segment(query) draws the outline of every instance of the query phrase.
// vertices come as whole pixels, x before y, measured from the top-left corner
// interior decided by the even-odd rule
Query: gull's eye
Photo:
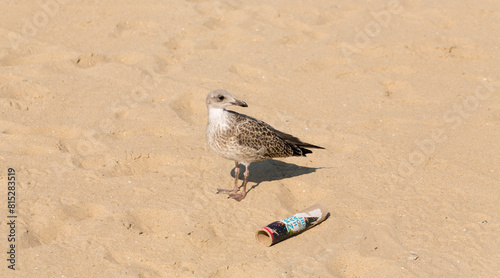
[[[218,97],[219,102],[220,101],[224,100],[225,97],[221,95],[219,96]]]

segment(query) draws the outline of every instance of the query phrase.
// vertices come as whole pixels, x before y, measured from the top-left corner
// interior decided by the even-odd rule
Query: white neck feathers
[[[226,110],[221,108],[217,108],[209,107],[208,112],[208,124],[213,126],[217,126],[220,128],[225,128],[229,127],[228,122],[228,114]]]

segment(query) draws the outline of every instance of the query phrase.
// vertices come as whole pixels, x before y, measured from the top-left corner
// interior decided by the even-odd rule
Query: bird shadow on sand
[[[250,174],[247,182],[256,183],[247,189],[247,193],[259,186],[262,182],[266,182],[280,180],[294,177],[312,173],[319,169],[322,169],[322,167],[318,168],[308,167],[299,166],[294,164],[284,162],[270,159],[268,160],[251,163],[249,167]],[[243,180],[243,174],[245,170],[245,166],[241,165],[240,166],[239,180]],[[231,175],[234,179],[235,174],[234,167],[231,171]],[[240,189],[242,186],[240,184]],[[248,184],[249,187],[251,184]]]

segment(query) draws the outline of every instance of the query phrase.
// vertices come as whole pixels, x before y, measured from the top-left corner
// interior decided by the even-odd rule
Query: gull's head
[[[244,107],[248,107],[248,105],[243,101],[238,100],[234,98],[231,94],[226,91],[222,89],[216,89],[218,90],[211,91],[208,95],[206,99],[206,104],[208,108],[222,109],[228,106],[232,105],[236,105]]]

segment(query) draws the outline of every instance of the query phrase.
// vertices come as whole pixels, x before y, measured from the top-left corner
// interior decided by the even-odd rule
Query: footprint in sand
[[[46,87],[35,82],[24,79],[24,80],[10,82],[2,85],[0,88],[0,105],[7,108],[11,108],[23,111],[29,110],[33,102],[47,97],[52,94],[53,94],[50,89]]]
[[[70,204],[66,204],[61,200],[50,199],[42,197],[23,199],[25,206],[20,212],[21,219],[24,223],[21,225],[22,229],[19,236],[20,248],[30,248],[44,244],[51,244],[79,234],[86,233],[85,226],[93,226],[96,220],[106,218],[109,213],[107,208],[99,204],[87,203],[83,203],[76,201]]]
[[[117,24],[114,31],[109,34],[110,37],[122,38],[142,36],[152,36],[157,35],[160,31],[160,25],[156,22],[150,21],[137,20],[133,21],[124,21]]]
[[[156,57],[161,59],[158,61],[168,64],[176,64],[186,60],[190,58],[194,52],[195,43],[192,38],[187,38],[181,35],[176,35],[167,40],[163,45],[164,45],[170,54],[165,55]]]
[[[207,244],[206,241],[217,241],[217,235],[213,228],[208,223],[193,223],[193,221],[189,221],[189,216],[184,208],[173,208],[171,209],[144,209],[129,211],[122,216],[123,227],[133,233],[141,234],[153,234],[157,237],[168,239],[175,239],[179,242],[186,240],[190,242],[194,245],[200,247]]]
[[[52,64],[60,62],[64,63],[74,57],[75,52],[67,49],[63,46],[59,45],[52,45],[41,42],[29,42],[31,43],[24,44],[14,50],[9,50],[6,55],[0,58],[0,65],[5,66],[11,66],[28,65],[35,66],[46,64]]]
[[[25,111],[29,110],[30,105],[29,102],[20,100],[17,100],[9,98],[0,98],[0,106],[2,106],[6,108],[11,108],[16,109],[21,111]]]
[[[193,224],[189,224],[188,217],[185,210],[181,209],[173,209],[169,210],[161,209],[140,209],[127,212],[123,217],[122,221],[125,227],[130,230],[139,233],[159,233],[165,236],[169,236],[173,234],[183,235],[189,233],[192,229]]]
[[[193,104],[191,100],[196,99],[195,97],[188,93],[188,95],[184,95],[173,101],[169,103],[169,108],[174,111],[179,118],[184,121],[191,124],[195,124],[195,120],[194,117],[199,117],[198,112],[194,109]],[[200,108],[202,107],[198,107],[196,108]],[[203,110],[198,110],[201,111]]]
[[[431,101],[428,99],[418,95],[415,90],[411,84],[404,80],[397,80],[393,81],[384,82],[382,85],[385,89],[383,94],[385,98],[406,103],[428,103]]]
[[[80,55],[77,59],[74,60],[74,63],[78,66],[82,68],[89,68],[94,66],[99,63],[104,62],[109,62],[110,60],[107,56],[99,54],[89,53],[88,54],[84,54]]]
[[[43,98],[51,94],[51,90],[48,88],[35,82],[26,79],[21,81],[12,82],[5,84],[0,87],[0,95],[3,98],[8,98],[18,100],[22,100],[31,101]]]

